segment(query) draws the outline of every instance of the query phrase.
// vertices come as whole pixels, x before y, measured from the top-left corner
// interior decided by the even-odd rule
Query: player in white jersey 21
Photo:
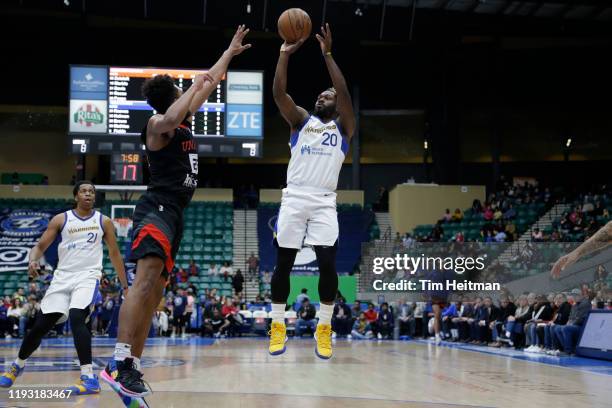
[[[11,387],[18,376],[23,372],[26,360],[40,345],[42,338],[57,324],[69,318],[75,345],[81,368],[81,377],[77,384],[69,388],[74,395],[98,394],[100,390],[98,378],[93,372],[91,342],[91,334],[86,325],[99,289],[99,283],[102,273],[103,239],[108,246],[110,258],[125,292],[127,288],[127,281],[123,261],[116,240],[114,226],[109,218],[94,210],[95,188],[91,182],[81,181],[75,185],[73,192],[76,205],[74,209],[57,215],[53,217],[38,243],[31,251],[29,257],[29,271],[32,278],[37,277],[40,267],[38,262],[58,235],[61,239],[58,245],[59,261],[50,285],[41,301],[41,312],[32,328],[24,337],[17,358],[0,377],[0,386],[6,388]]]
[[[281,48],[273,85],[273,96],[282,115],[291,127],[290,147],[291,155],[287,175],[287,186],[283,191],[276,231],[277,263],[271,282],[272,308],[272,321],[270,335],[269,353],[274,356],[285,352],[286,332],[284,316],[287,301],[290,291],[290,274],[298,251],[304,245],[314,247],[320,272],[319,284],[320,316],[315,334],[316,342],[315,354],[322,359],[329,359],[332,355],[331,336],[331,319],[338,288],[338,279],[335,263],[338,235],[338,224],[336,208],[336,189],[340,170],[348,149],[356,125],[351,98],[345,79],[331,53],[332,37],[328,23],[316,36],[334,87],[319,94],[312,115],[297,105],[287,93],[287,71],[289,56],[297,50],[305,40],[292,44],[284,43]]]

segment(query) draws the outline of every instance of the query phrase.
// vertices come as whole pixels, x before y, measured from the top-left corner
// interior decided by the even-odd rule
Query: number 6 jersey
[[[346,137],[342,133],[340,127],[336,121],[324,123],[317,117],[312,114],[302,125],[291,134],[290,142],[291,156],[287,173],[287,182],[288,188],[298,188],[303,187],[332,192],[336,190],[341,167],[349,148]]]
[[[67,275],[72,276],[75,274],[83,275],[88,274],[96,275],[99,280],[102,272],[103,246],[103,238],[104,234],[102,216],[100,212],[94,211],[92,215],[86,218],[79,217],[73,209],[64,213],[65,219],[60,235],[62,239],[58,245],[58,254],[59,260],[54,277],[60,278]]]

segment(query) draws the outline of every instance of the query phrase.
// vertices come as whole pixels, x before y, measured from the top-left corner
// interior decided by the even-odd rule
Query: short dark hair
[[[302,288],[301,291],[301,293],[305,293],[303,294],[307,293],[307,288]]]
[[[166,74],[161,75],[156,75],[156,76],[146,80],[142,86],[142,94],[149,105],[159,113],[164,114],[172,104],[176,98],[176,92],[177,92],[173,78]]]
[[[76,197],[82,185],[91,185],[94,189],[94,193],[96,189],[94,183],[88,180],[80,180],[82,181],[78,181],[74,186],[73,191],[73,196],[75,196]]]

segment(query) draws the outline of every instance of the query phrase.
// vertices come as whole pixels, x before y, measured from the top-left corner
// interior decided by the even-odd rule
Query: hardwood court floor
[[[529,357],[520,352],[463,346],[436,347],[426,341],[357,341],[337,340],[332,360],[322,361],[314,355],[312,339],[289,340],[286,354],[276,357],[268,356],[265,339],[241,338],[215,341],[195,338],[191,339],[151,339],[145,353],[145,377],[155,392],[148,400],[151,407],[188,407],[267,408],[276,407],[307,408],[504,407],[612,407],[612,363],[578,358]],[[79,375],[71,339],[44,340],[43,345],[30,360],[23,376],[18,378],[16,385],[26,388],[30,384],[71,384]],[[81,397],[71,403],[26,403],[8,399],[7,390],[0,391],[0,406],[58,407],[62,406],[95,407],[122,407],[121,401],[104,383],[101,396]],[[94,363],[99,370],[113,351],[114,339],[96,338],[94,342]],[[0,363],[9,364],[15,357],[20,340],[0,340]]]

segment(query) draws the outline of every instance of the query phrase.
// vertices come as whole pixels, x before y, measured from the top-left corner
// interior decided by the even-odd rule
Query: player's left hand
[[[565,268],[570,266],[574,264],[578,259],[578,257],[572,253],[569,253],[558,260],[553,266],[550,273],[553,278],[558,279],[561,273]]]
[[[322,52],[324,55],[329,52],[331,52],[332,46],[332,34],[328,23],[326,23],[325,27],[321,27],[321,35],[316,33],[316,37],[320,44]]]
[[[241,54],[245,50],[251,48],[251,44],[247,44],[243,45],[242,43],[245,37],[250,30],[243,25],[240,25],[237,29],[227,50],[234,56]]]

